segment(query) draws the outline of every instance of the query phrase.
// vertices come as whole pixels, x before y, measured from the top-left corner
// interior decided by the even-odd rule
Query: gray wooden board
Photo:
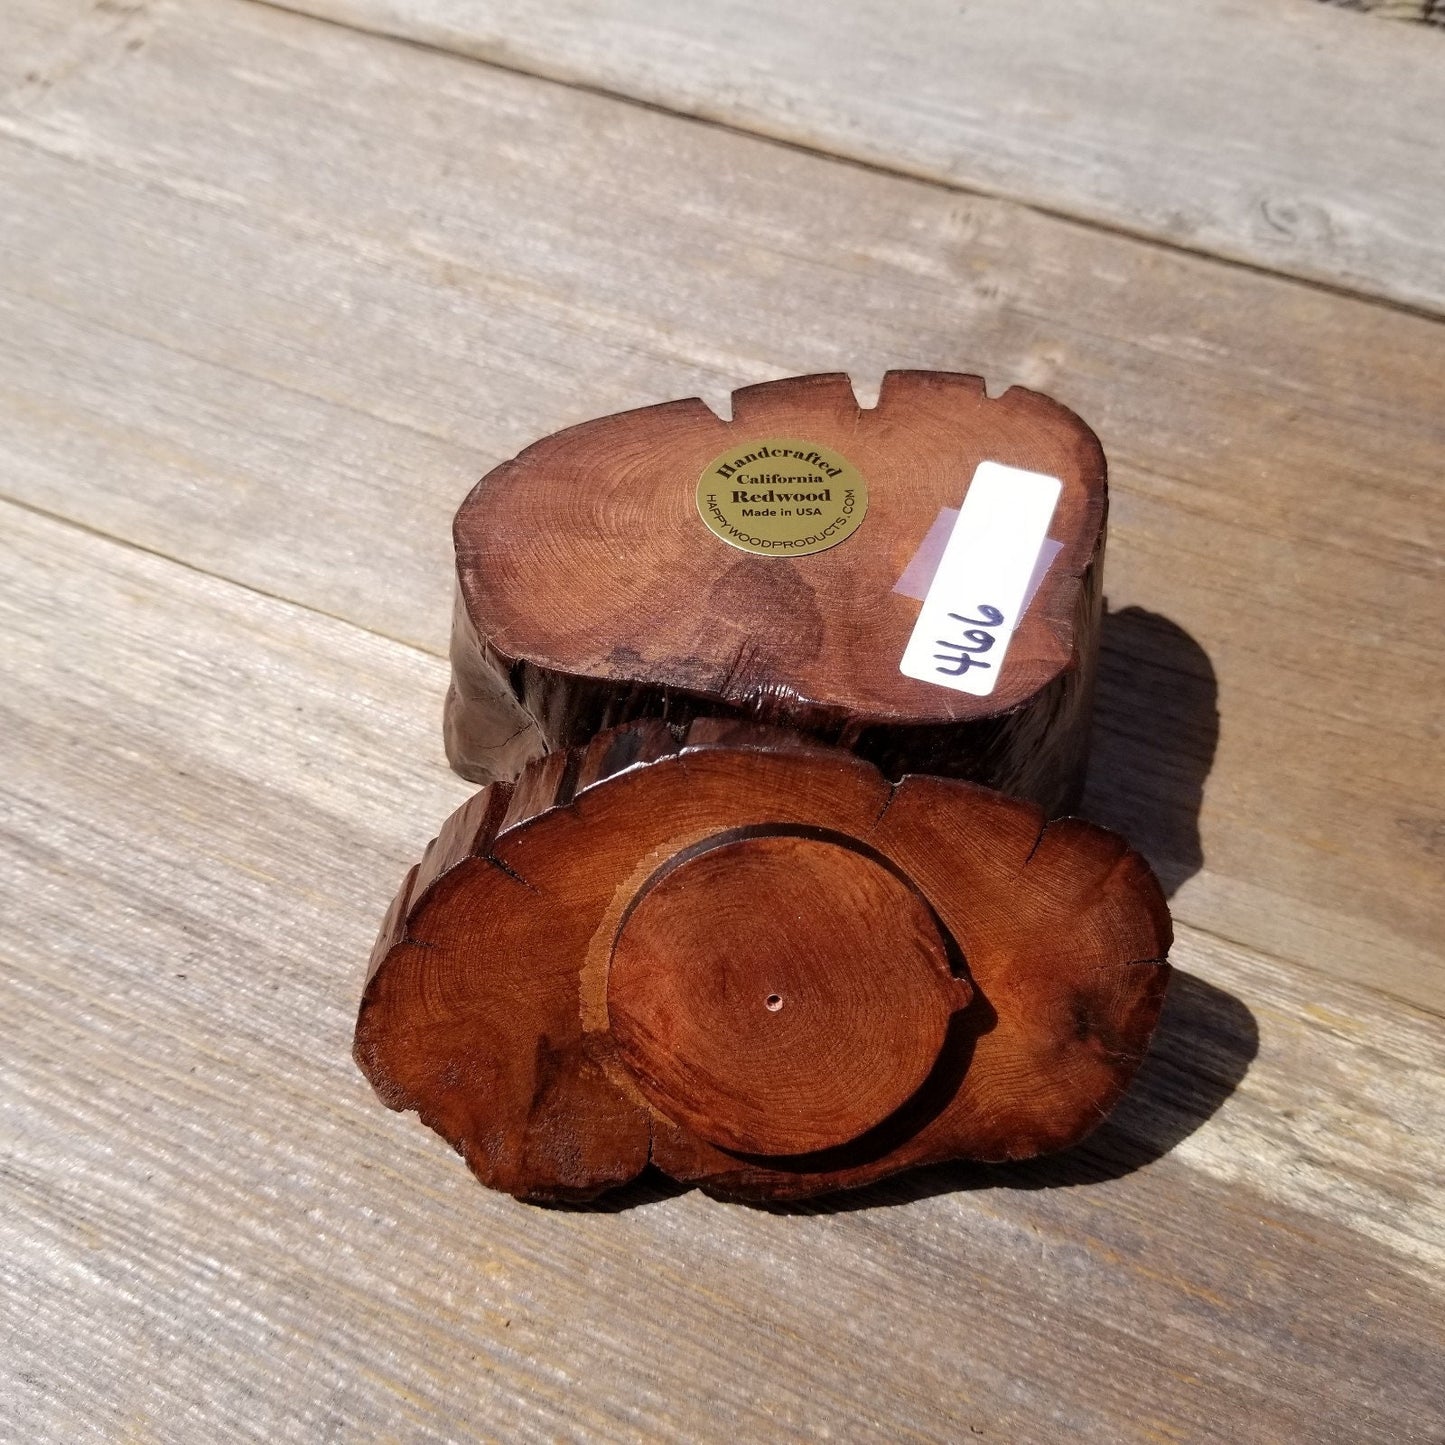
[[[1372,990],[1301,971],[1290,958],[1440,1005],[1432,695],[1441,332],[1433,323],[469,63],[245,5],[7,0],[0,57],[0,489],[26,506],[0,505],[0,852],[6,925],[0,943],[0,1429],[23,1441],[399,1439],[1438,1440],[1445,1422],[1442,1024]],[[531,1210],[481,1191],[434,1137],[376,1104],[345,1056],[362,960],[391,888],[465,787],[444,770],[438,740],[450,509],[475,474],[545,430],[626,404],[862,361],[865,387],[887,363],[962,366],[1054,389],[1102,430],[1117,482],[1110,592],[1122,613],[1107,649],[1093,809],[1138,835],[1180,890],[1179,975],[1156,1052],[1117,1118],[1071,1159],[1008,1171],[947,1170],[795,1217],[636,1190],[618,1214]],[[1202,812],[1205,869],[1193,877],[1192,803],[1212,748],[1213,672],[1224,722]]]
[[[5,924],[1,938],[0,1393],[8,1439],[35,1441],[561,1440],[1436,1441],[1445,1427],[1445,1197],[1437,1144],[1445,1125],[1445,1025],[1363,989],[1329,982],[1183,928],[1160,1046],[1117,1118],[1069,1159],[1008,1170],[947,1169],[866,1193],[853,1209],[776,1213],[636,1190],[619,1213],[533,1209],[485,1192],[416,1120],[384,1111],[346,1057],[362,962],[386,896],[438,817],[465,792],[438,755],[432,706],[443,664],[416,650],[9,505],[0,506],[0,716]]]
[[[279,0],[285,7],[641,100],[834,154],[1029,204],[1167,242],[1441,312],[1445,307],[1445,172],[1437,127],[1445,92],[1445,53],[1429,32],[1360,24],[1358,18],[1299,0],[910,0],[904,5],[875,0],[713,0],[567,0],[539,7],[494,0]]]
[[[1016,380],[1051,390],[1096,426],[1111,458],[1115,492],[1107,589],[1121,620],[1109,630],[1090,812],[1138,841],[1167,879],[1181,919],[1271,953],[1445,1009],[1437,654],[1443,607],[1438,575],[1445,329],[1439,323],[838,162],[270,9],[222,0],[117,9],[10,0],[31,51],[0,110],[0,440],[3,493],[223,576],[440,653],[446,646],[452,509],[475,477],[537,436],[592,415],[698,391],[725,409],[728,387],[791,372],[853,367],[867,392],[888,363],[983,371],[996,389]]]

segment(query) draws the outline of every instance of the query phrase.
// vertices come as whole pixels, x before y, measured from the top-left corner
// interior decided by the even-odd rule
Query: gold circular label
[[[714,534],[733,547],[765,556],[802,556],[826,550],[849,538],[860,526],[868,506],[867,482],[843,455],[818,444],[787,438],[771,438],[738,445],[710,461],[697,484],[696,503],[703,521]]]

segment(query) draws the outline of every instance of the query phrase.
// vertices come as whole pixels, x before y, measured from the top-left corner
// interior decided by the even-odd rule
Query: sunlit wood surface
[[[1437,159],[1445,36],[1300,0],[939,5],[571,2],[543,8],[443,0],[0,0],[0,851],[6,926],[0,938],[0,1437],[28,1441],[861,1440],[1438,1441],[1445,1432],[1445,891],[1442,886],[1440,479],[1445,447],[1445,189]],[[1154,1053],[1119,1114],[1072,1155],[1005,1171],[950,1167],[797,1213],[767,1212],[662,1189],[632,1189],[609,1211],[538,1210],[483,1191],[434,1135],[377,1104],[347,1055],[362,967],[388,898],[440,820],[470,792],[441,757],[452,511],[476,476],[538,436],[598,414],[801,372],[848,370],[866,402],[890,365],[964,370],[1049,390],[1094,425],[1112,462],[1109,608],[1088,814],[1131,835],[1173,894],[1179,971]]]

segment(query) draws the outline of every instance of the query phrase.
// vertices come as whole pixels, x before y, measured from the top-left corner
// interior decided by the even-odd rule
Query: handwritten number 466
[[[938,639],[936,645],[949,651],[934,654],[935,660],[946,665],[937,667],[935,671],[948,676],[960,676],[971,667],[989,668],[992,664],[978,655],[988,652],[997,640],[991,630],[1003,623],[1003,613],[991,605],[978,605],[979,618],[950,612],[949,618],[968,625],[962,633],[962,640]]]

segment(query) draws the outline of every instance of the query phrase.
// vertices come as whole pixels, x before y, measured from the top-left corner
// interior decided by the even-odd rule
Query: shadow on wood
[[[1086,812],[1140,838],[1173,891],[1202,866],[1198,816],[1219,733],[1216,679],[1206,652],[1189,634],[1166,618],[1138,607],[1105,614],[1098,691],[1098,724],[1085,795]],[[1061,1154],[1012,1165],[941,1164],[903,1179],[873,1184],[826,1201],[797,1205],[774,1200],[769,1207],[846,1210],[903,1202],[940,1192],[979,1187],[1056,1188],[1119,1178],[1165,1155],[1215,1113],[1241,1081],[1256,1053],[1258,1036],[1253,1014],[1238,1000],[1198,978],[1179,974],[1165,1008],[1155,1042],[1132,1089],[1114,1114],[1080,1145]],[[650,1173],[599,1206],[610,1209],[634,1207],[679,1192],[682,1186]]]
[[[1258,1028],[1252,1012],[1232,994],[1176,968],[1150,1050],[1128,1092],[1109,1118],[1080,1144],[1062,1153],[1010,1165],[946,1164],[847,1194],[798,1206],[810,1212],[837,1212],[901,1204],[943,1193],[983,1188],[1044,1189],[1095,1184],[1123,1177],[1162,1158],[1209,1120],[1241,1083],[1258,1051]]]
[[[1079,1145],[1062,1153],[1012,1165],[947,1164],[919,1170],[850,1192],[809,1201],[753,1204],[777,1213],[835,1213],[900,1205],[939,1194],[985,1188],[1039,1189],[1076,1187],[1121,1178],[1161,1159],[1208,1121],[1240,1085],[1258,1051],[1258,1028],[1251,1010],[1232,994],[1176,968],[1150,1050],[1125,1097],[1103,1124]],[[651,1168],[632,1183],[590,1203],[545,1206],[586,1211],[619,1212],[683,1194],[688,1188]]]
[[[1075,1148],[1049,1158],[977,1170],[983,1183],[1019,1188],[1064,1187],[1120,1178],[1163,1157],[1209,1120],[1240,1085],[1258,1051],[1258,1027],[1252,1012],[1240,999],[1192,974],[1175,969],[1150,1051],[1127,1093],[1106,1122]]]
[[[404,881],[382,925],[357,1020],[355,1060],[389,1108],[412,1110],[457,1147],[481,1182],[535,1202],[588,1199],[633,1180],[649,1163],[721,1196],[779,1201],[857,1187],[903,1170],[952,1159],[1015,1160],[1063,1150],[1089,1133],[1118,1101],[1146,1053],[1166,989],[1171,928],[1161,890],[1141,857],[1114,833],[963,781],[910,775],[895,784],[852,754],[736,723],[695,720],[682,740],[663,723],[645,719],[529,765],[516,785],[493,784],[455,812]]]
[[[1101,636],[1090,759],[1081,811],[1084,816],[1122,834],[1147,858],[1168,897],[1199,870],[1203,862],[1199,823],[1204,784],[1212,766],[1219,734],[1216,675],[1207,653],[1189,633],[1165,617],[1137,606],[1109,612],[1106,605]]]

